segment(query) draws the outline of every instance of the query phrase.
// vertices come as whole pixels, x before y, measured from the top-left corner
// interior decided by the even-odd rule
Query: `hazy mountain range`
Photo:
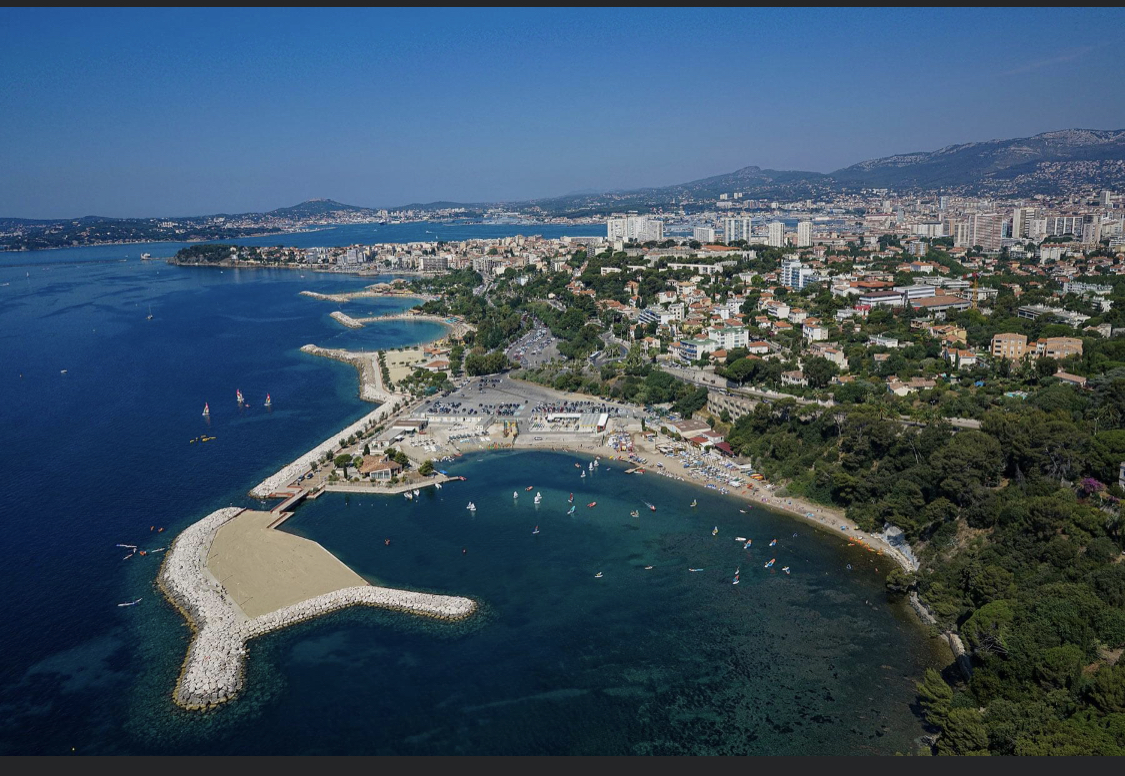
[[[1125,189],[1125,130],[1070,129],[1039,134],[1032,137],[958,144],[936,150],[905,153],[861,162],[830,173],[765,169],[755,166],[672,186],[602,192],[583,190],[560,196],[517,202],[475,203],[438,202],[409,204],[390,209],[437,210],[464,206],[472,217],[496,205],[531,214],[597,215],[627,209],[645,210],[673,205],[702,210],[721,194],[739,192],[749,199],[805,199],[877,188],[903,193],[940,191],[952,194],[1014,196],[1067,193],[1082,188]],[[0,248],[33,248],[120,241],[209,239],[253,233],[257,224],[275,224],[280,219],[310,223],[340,215],[375,217],[376,209],[344,204],[328,199],[319,199],[262,213],[175,218],[176,228],[165,227],[158,218],[126,219],[91,216],[74,219],[28,219],[0,218],[0,231],[19,234],[0,238]],[[214,228],[215,217],[239,218],[247,226],[237,231]]]

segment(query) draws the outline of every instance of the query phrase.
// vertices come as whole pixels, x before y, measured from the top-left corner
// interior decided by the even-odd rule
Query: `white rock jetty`
[[[247,640],[277,629],[353,605],[368,605],[452,621],[466,618],[476,610],[477,604],[469,598],[415,592],[368,585],[344,588],[253,618],[248,618],[232,603],[206,566],[207,557],[216,534],[221,526],[242,512],[242,508],[223,508],[189,527],[178,536],[167,554],[158,577],[158,583],[165,594],[181,611],[192,625],[194,633],[173,697],[177,704],[188,709],[207,709],[231,699],[242,689]]]

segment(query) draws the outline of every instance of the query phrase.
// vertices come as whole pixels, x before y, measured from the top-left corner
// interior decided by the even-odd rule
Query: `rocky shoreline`
[[[198,710],[212,708],[235,697],[244,685],[246,641],[275,630],[354,605],[367,605],[451,621],[465,619],[477,609],[476,603],[468,598],[407,591],[367,585],[346,588],[315,597],[254,618],[248,618],[227,596],[222,586],[206,567],[207,556],[218,530],[244,510],[240,508],[223,508],[190,526],[178,536],[166,556],[157,579],[162,591],[187,619],[193,630],[193,637],[173,693],[174,702],[183,708]]]

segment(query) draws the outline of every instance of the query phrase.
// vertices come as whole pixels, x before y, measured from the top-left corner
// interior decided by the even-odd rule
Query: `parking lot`
[[[507,420],[522,421],[524,430],[529,429],[532,417],[560,414],[575,414],[604,413],[613,418],[635,418],[636,408],[610,401],[556,391],[546,387],[494,375],[469,379],[464,385],[446,396],[435,397],[421,406],[415,414],[435,422],[457,423],[466,421]]]
[[[557,347],[557,340],[542,323],[537,322],[533,329],[507,348],[506,353],[509,358],[526,368],[534,368],[560,357]]]

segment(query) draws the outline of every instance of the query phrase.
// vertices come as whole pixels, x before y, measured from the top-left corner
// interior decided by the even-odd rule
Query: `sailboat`
[[[246,403],[240,389],[236,389],[236,399],[239,406],[242,406]]]
[[[791,567],[787,566],[782,568],[782,571],[788,575],[790,574],[790,568]]]
[[[775,546],[777,542],[777,540],[775,539],[771,541],[768,546],[771,547]]]
[[[718,529],[716,525],[713,529],[712,534],[712,536],[716,536],[718,533]]]
[[[209,405],[206,402],[202,414],[203,417],[209,417],[210,415]]]
[[[739,578],[740,574],[740,569],[736,569],[732,584],[736,585],[739,584],[740,580]]]
[[[539,526],[537,525],[531,534],[536,535],[540,533],[540,531]]]
[[[690,506],[693,508],[697,506],[697,500],[694,500],[694,498]]]
[[[771,568],[774,564],[776,559],[771,559],[769,562],[764,565],[764,568]]]
[[[151,320],[155,317],[154,316],[151,310],[151,305],[149,305],[149,310],[148,314],[146,318],[147,320]]]
[[[411,492],[408,491],[403,493],[404,498],[408,500],[413,500],[413,496]]]
[[[412,493],[414,497],[419,497],[420,495],[420,490],[418,489],[413,489]]]
[[[540,504],[542,500],[542,496],[540,492],[537,492],[535,497],[534,500],[534,504],[538,505],[539,504]]]
[[[269,409],[272,405],[272,400],[269,393],[267,393],[267,397],[265,401],[264,406]]]
[[[576,506],[571,506],[568,512],[567,513],[568,515],[572,515],[574,514],[576,510]]]
[[[634,510],[630,512],[630,516],[634,518],[638,518],[639,516],[639,512],[638,510]]]
[[[518,493],[517,491],[513,491],[513,499],[518,499]]]
[[[475,512],[476,510],[475,504],[473,502],[469,502],[468,506],[466,508],[471,511]]]
[[[581,473],[581,478],[585,478],[586,477],[586,473],[587,472],[583,471]]]
[[[569,503],[573,503],[574,497],[572,491],[569,495],[568,501]]]

